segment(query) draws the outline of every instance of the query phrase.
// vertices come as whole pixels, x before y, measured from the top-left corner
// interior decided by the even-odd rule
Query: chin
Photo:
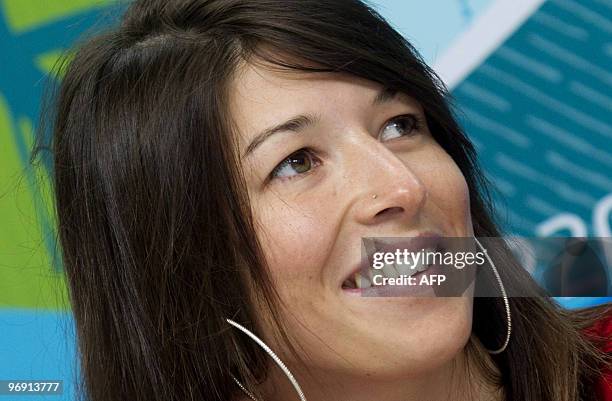
[[[359,366],[369,377],[389,380],[397,378],[424,375],[448,363],[460,353],[469,340],[472,324],[472,298],[465,297],[455,298],[418,298],[418,308],[397,313],[392,317],[385,313],[378,315],[376,319],[360,322],[361,329],[360,344],[355,344],[356,351],[351,358],[354,366]],[[416,303],[417,298],[413,298],[411,303]]]

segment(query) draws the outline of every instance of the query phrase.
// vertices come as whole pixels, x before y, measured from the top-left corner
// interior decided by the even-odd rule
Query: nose
[[[351,190],[355,195],[348,212],[361,225],[375,225],[380,224],[384,221],[392,221],[403,226],[418,226],[417,220],[422,210],[428,194],[426,186],[419,178],[408,162],[404,162],[394,153],[378,141],[373,143],[356,145],[360,147],[359,152],[359,163],[353,163],[346,175],[350,175]]]

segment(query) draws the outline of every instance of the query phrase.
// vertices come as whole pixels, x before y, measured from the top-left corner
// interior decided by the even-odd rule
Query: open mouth
[[[388,281],[381,278],[396,279],[414,276],[416,277],[430,268],[434,263],[434,258],[426,258],[425,255],[434,252],[439,252],[441,248],[436,245],[420,249],[422,256],[420,260],[409,263],[400,263],[396,262],[390,264],[386,263],[380,269],[376,269],[367,263],[362,265],[359,269],[355,271],[351,274],[343,281],[341,286],[342,290],[353,291],[357,291],[373,287],[383,287],[383,285],[376,285],[376,282]],[[373,279],[377,276],[381,276],[377,280]]]

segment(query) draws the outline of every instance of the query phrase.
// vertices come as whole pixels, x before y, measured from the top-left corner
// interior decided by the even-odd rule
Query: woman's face
[[[386,378],[422,374],[442,366],[454,358],[467,342],[471,331],[472,297],[363,297],[343,288],[342,284],[361,261],[361,237],[411,237],[428,230],[447,236],[473,236],[468,187],[458,167],[429,132],[422,108],[417,100],[399,93],[394,96],[380,96],[382,87],[378,84],[351,76],[327,73],[275,72],[259,66],[245,65],[233,82],[231,108],[239,133],[239,150],[259,237],[271,270],[272,279],[285,305],[284,322],[290,334],[297,339],[310,366],[322,372]],[[260,132],[298,116],[307,116],[311,121],[300,120],[289,127],[252,144]],[[290,360],[280,344],[271,343],[271,347]],[[267,341],[272,341],[268,333],[263,333]]]

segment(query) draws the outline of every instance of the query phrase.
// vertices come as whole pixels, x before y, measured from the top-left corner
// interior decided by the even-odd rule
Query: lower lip
[[[373,286],[366,288],[343,288],[342,291],[351,296],[376,297],[392,297],[421,296],[436,296],[431,285],[418,285],[418,284],[423,276],[428,276],[429,279],[433,275],[437,275],[442,273],[442,268],[438,265],[432,265],[425,270],[410,276],[414,278],[417,284],[413,285],[389,285]]]

